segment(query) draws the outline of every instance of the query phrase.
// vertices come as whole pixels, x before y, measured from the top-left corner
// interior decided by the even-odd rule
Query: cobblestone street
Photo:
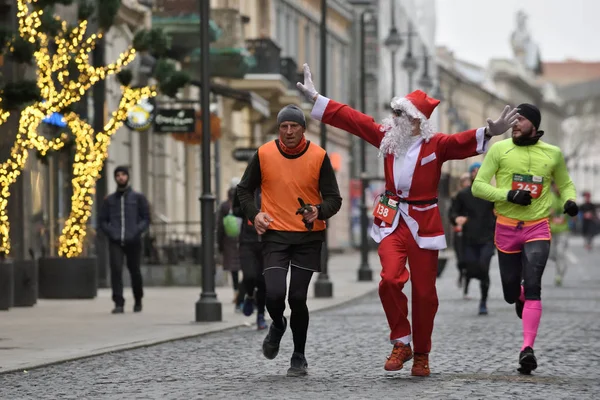
[[[410,363],[399,373],[387,373],[382,367],[391,347],[387,341],[387,326],[377,295],[372,295],[339,308],[312,314],[306,355],[309,363],[309,376],[305,378],[285,378],[292,350],[291,331],[286,331],[279,356],[273,361],[265,360],[260,350],[265,333],[243,328],[146,348],[110,354],[24,372],[0,375],[0,399],[215,399],[349,399],[388,398],[451,399],[599,399],[600,393],[600,270],[594,260],[594,253],[584,253],[580,245],[573,245],[572,251],[578,259],[568,270],[563,287],[553,287],[554,265],[550,262],[545,273],[543,290],[544,314],[535,348],[539,366],[532,376],[520,376],[516,370],[521,338],[521,321],[516,317],[513,307],[504,303],[499,284],[499,275],[495,257],[491,269],[492,284],[488,316],[477,316],[478,282],[474,281],[470,291],[473,300],[464,300],[456,285],[457,271],[451,262],[438,283],[440,302],[430,359],[432,377],[416,378],[410,376]]]

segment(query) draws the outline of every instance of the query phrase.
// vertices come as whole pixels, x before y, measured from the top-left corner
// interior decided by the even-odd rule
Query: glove
[[[298,197],[298,201],[300,205],[300,208],[296,210],[296,215],[303,215],[305,211],[309,211],[312,209],[310,204],[305,204],[302,198]],[[309,222],[303,218],[302,220],[304,223],[307,230],[312,231],[314,224],[315,223]]]
[[[503,111],[498,119],[494,121],[488,118],[487,120],[488,128],[488,132],[490,136],[496,136],[502,134],[515,125],[520,115],[518,115],[516,107],[511,110],[509,105],[506,105]]]
[[[304,76],[304,84],[297,82],[297,87],[306,97],[310,101],[314,103],[318,94],[315,88],[309,66],[305,63],[303,66]]]
[[[508,201],[518,205],[527,206],[531,204],[532,200],[531,192],[527,190],[511,190],[508,192],[507,199]]]
[[[568,216],[574,217],[578,215],[579,211],[579,209],[577,205],[574,201],[570,200],[569,200],[565,202],[564,207],[564,213],[570,215]]]

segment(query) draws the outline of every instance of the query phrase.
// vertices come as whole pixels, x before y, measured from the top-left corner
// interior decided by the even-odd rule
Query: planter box
[[[97,261],[96,257],[82,257],[72,258],[48,257],[39,259],[39,299],[92,299],[96,297],[98,284]]]
[[[0,262],[0,310],[7,310],[13,306],[14,298],[14,277],[14,266],[13,261],[5,260]]]
[[[38,297],[38,265],[36,260],[20,260],[14,262],[14,307],[30,307],[36,304]]]

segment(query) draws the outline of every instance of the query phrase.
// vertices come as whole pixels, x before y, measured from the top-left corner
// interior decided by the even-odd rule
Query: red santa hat
[[[409,116],[416,119],[420,119],[421,121],[428,120],[434,110],[440,102],[440,100],[430,97],[424,92],[420,90],[416,90],[402,98],[396,97],[391,101],[391,109],[396,110],[403,111]]]

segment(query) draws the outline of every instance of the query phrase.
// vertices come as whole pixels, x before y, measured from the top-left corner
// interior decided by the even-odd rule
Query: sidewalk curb
[[[178,336],[166,339],[154,340],[145,341],[141,343],[139,341],[134,344],[126,344],[111,350],[102,350],[94,352],[90,354],[75,356],[56,361],[38,364],[24,368],[13,368],[2,371],[0,369],[0,376],[17,373],[26,373],[29,371],[62,364],[74,361],[82,360],[107,354],[116,353],[159,345],[172,342],[200,337],[221,332],[225,332],[247,326],[243,323],[236,323],[232,325],[200,333]],[[342,301],[338,303],[324,306],[313,311],[311,313],[317,313],[329,310],[350,304],[353,302],[361,300],[376,293],[378,289],[372,289],[358,296]]]

